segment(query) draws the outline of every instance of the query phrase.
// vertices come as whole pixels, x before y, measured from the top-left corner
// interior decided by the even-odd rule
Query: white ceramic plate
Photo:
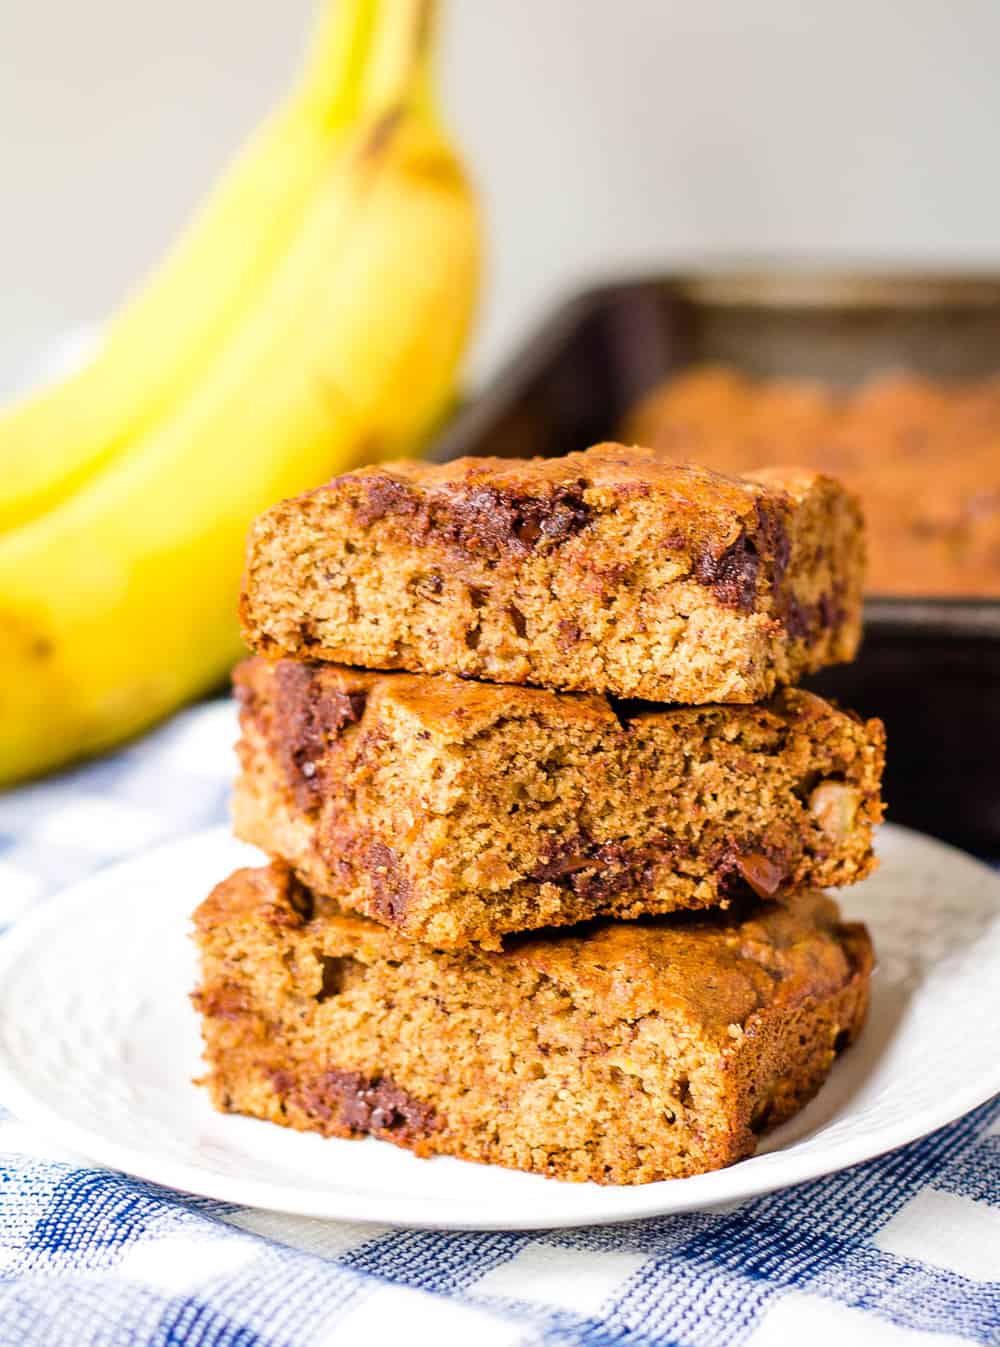
[[[253,1120],[216,1114],[190,1080],[200,1071],[198,1026],[186,996],[195,981],[195,950],[188,936],[188,917],[212,885],[240,864],[259,862],[259,854],[215,828],[110,869],[45,904],[0,941],[0,1101],[55,1142],[128,1173],[204,1196],[303,1215],[443,1228],[541,1228],[616,1221],[711,1206],[801,1182],[867,1159],[927,1133],[1000,1091],[1000,994],[1000,877],[965,855],[919,834],[887,826],[880,835],[881,870],[842,897],[846,913],[867,920],[879,951],[870,1021],[860,1042],[840,1059],[822,1093],[803,1113],[767,1138],[758,1155],[722,1172],[635,1187],[572,1184],[443,1158],[422,1161],[384,1142],[321,1139]]]

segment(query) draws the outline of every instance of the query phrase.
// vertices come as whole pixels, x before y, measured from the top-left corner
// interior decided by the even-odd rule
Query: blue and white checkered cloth
[[[121,1175],[57,1159],[41,1139],[0,1108],[0,1347],[168,1347],[359,1347],[395,1344],[478,1347],[688,1344],[692,1347],[798,1347],[912,1347],[973,1342],[1000,1344],[1000,1103],[1000,1098],[928,1138],[861,1167],[731,1208],[619,1226],[541,1234],[441,1234],[284,1217],[179,1195]],[[151,844],[224,819],[232,767],[233,714],[228,702],[191,710],[116,756],[0,798],[0,926],[9,924],[55,889]]]

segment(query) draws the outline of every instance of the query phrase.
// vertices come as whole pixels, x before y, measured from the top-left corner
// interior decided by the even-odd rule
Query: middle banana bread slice
[[[234,676],[241,707],[240,774],[234,804],[236,834],[292,866],[310,888],[411,937],[447,949],[475,943],[496,947],[504,934],[607,916],[627,918],[722,905],[749,891],[768,899],[804,887],[840,886],[860,880],[873,868],[872,829],[882,815],[880,788],[885,743],[881,721],[863,721],[808,692],[788,689],[763,705],[676,707],[610,702],[606,697],[476,683],[451,677],[385,673],[257,658],[243,663]]]

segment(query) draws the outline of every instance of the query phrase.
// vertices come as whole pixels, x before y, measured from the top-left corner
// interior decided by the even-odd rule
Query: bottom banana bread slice
[[[284,866],[240,870],[219,885],[194,915],[203,979],[193,998],[203,1018],[208,1089],[217,1108],[331,1136],[375,1135],[426,1156],[439,1153],[580,1181],[642,1183],[721,1168],[753,1153],[760,1132],[790,1117],[819,1090],[837,1054],[858,1035],[866,1014],[873,949],[864,926],[842,923],[836,903],[818,892],[802,892],[781,903],[631,922],[607,922],[508,939],[502,950],[441,951],[410,942],[311,893]]]

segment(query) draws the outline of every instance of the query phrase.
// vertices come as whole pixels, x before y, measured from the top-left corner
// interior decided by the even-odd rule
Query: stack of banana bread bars
[[[793,685],[811,670],[853,657],[859,640],[864,557],[862,521],[855,500],[829,477],[777,468],[735,479],[612,443],[554,460],[467,459],[441,466],[404,462],[361,469],[264,513],[251,530],[243,602],[244,633],[257,654],[236,672],[242,727],[235,831],[270,854],[270,867],[239,871],[218,886],[196,913],[208,1087],[218,1108],[336,1136],[371,1134],[427,1154],[442,1153],[580,1181],[642,1183],[721,1167],[752,1153],[761,1131],[788,1118],[814,1094],[865,1018],[872,953],[865,927],[845,922],[821,888],[851,884],[873,869],[872,832],[881,815],[882,728]]]

